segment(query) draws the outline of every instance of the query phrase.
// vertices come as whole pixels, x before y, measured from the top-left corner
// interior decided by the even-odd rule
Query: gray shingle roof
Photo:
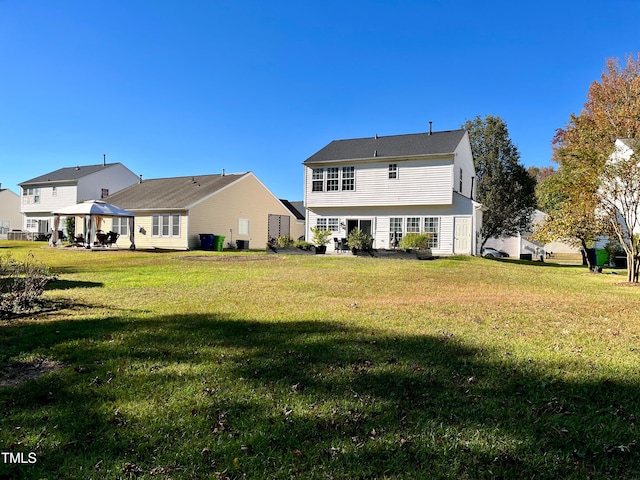
[[[221,174],[153,179],[144,180],[140,183],[133,185],[111,195],[106,199],[109,203],[128,210],[153,210],[186,209],[248,174],[246,173],[219,175]]]
[[[298,201],[294,202],[290,202],[285,199],[279,199],[282,204],[295,216],[297,220],[304,220],[305,218],[303,202]]]
[[[383,136],[333,141],[303,162],[307,164],[345,160],[360,160],[376,158],[445,154],[453,153],[464,135],[466,130],[453,130],[440,132],[398,135],[390,136]]]
[[[21,183],[18,185],[40,184],[50,182],[54,182],[75,181],[83,177],[94,173],[114,165],[123,165],[120,163],[110,163],[105,165],[104,164],[69,167],[62,168],[54,171],[34,178]]]

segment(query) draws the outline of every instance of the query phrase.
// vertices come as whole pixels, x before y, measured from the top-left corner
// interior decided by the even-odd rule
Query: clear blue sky
[[[18,193],[18,183],[62,167],[102,163],[104,153],[108,162],[121,162],[144,179],[252,170],[279,198],[302,200],[302,161],[334,139],[425,132],[432,120],[434,130],[450,130],[479,115],[499,115],[507,124],[512,141],[519,149],[523,165],[550,166],[550,143],[556,129],[565,125],[571,113],[581,111],[590,83],[601,76],[606,59],[640,52],[640,0],[471,1],[417,0],[384,1],[100,0],[0,0],[0,183]]]

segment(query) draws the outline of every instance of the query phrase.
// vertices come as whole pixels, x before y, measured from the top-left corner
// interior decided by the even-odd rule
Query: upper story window
[[[342,191],[348,190],[349,191],[355,190],[355,169],[352,165],[351,167],[342,167]]]
[[[56,197],[57,195],[57,188],[58,187],[54,186],[52,188],[52,197]]]
[[[351,191],[355,190],[355,167],[351,166],[342,168],[332,167],[326,169],[320,168],[312,168],[312,192],[333,191]]]
[[[29,187],[23,189],[23,204],[40,204],[40,188]]]
[[[323,185],[324,187],[324,170],[321,168],[314,168],[312,174],[312,191],[316,192],[320,192],[324,190]]]
[[[391,179],[396,179],[397,177],[398,171],[397,164],[389,164],[388,169],[388,178]]]
[[[461,167],[459,170],[459,192],[462,193],[463,189],[463,170]]]
[[[101,198],[105,198],[109,196],[109,189],[103,188],[101,190]]]
[[[327,168],[327,186],[326,191],[339,191],[339,168]]]

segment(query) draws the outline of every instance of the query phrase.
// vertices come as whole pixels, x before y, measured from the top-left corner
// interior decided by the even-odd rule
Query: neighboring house
[[[21,188],[21,212],[24,217],[23,230],[34,233],[44,235],[50,232],[53,225],[52,211],[71,206],[86,200],[94,200],[105,199],[111,194],[138,182],[140,178],[121,163],[104,164],[62,168],[18,184]]]
[[[0,183],[0,239],[7,239],[7,234],[12,230],[22,230],[22,216],[20,213],[20,197],[11,190],[2,188]]]
[[[475,169],[467,130],[448,131],[354,139],[333,141],[303,162],[304,168],[304,205],[307,210],[306,238],[312,238],[310,229],[315,226],[330,230],[333,238],[346,238],[351,230],[357,227],[374,237],[374,249],[392,249],[402,236],[410,232],[427,232],[432,234],[431,248],[435,255],[476,254],[482,219],[482,206],[473,200],[475,193]],[[332,241],[328,248],[335,247]]]
[[[292,237],[295,241],[300,238],[304,239],[304,232],[306,216],[303,202],[301,201],[290,202],[284,199],[280,199],[280,200],[296,218],[296,226],[295,230],[296,234]],[[301,232],[298,236],[297,234]]]
[[[526,258],[537,259],[540,254],[578,254],[580,249],[564,242],[556,241],[545,244],[541,244],[531,239],[533,231],[526,231],[513,236],[507,237],[491,238],[487,240],[484,246],[507,252],[511,258]],[[539,210],[535,210],[532,221],[534,225],[544,220],[549,215]]]
[[[109,197],[109,203],[135,213],[136,247],[140,249],[174,249],[178,250],[197,249],[201,247],[200,234],[211,234],[225,237],[224,246],[236,246],[238,240],[248,242],[243,245],[252,248],[265,248],[268,238],[286,235],[296,238],[304,234],[304,225],[297,225],[297,217],[275,196],[265,186],[252,172],[233,174],[218,174],[144,180]],[[127,234],[125,225],[115,222],[111,228],[122,235]]]

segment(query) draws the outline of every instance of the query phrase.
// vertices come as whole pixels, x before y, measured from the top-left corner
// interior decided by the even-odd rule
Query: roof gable
[[[117,165],[123,165],[118,162],[116,163],[68,167],[62,168],[46,174],[28,180],[19,184],[20,185],[38,184],[52,182],[74,182],[81,178]]]
[[[109,202],[122,208],[130,210],[167,210],[171,209],[178,210],[184,210],[221,190],[250,173],[220,175],[220,174],[152,179],[148,179],[133,185],[113,194],[108,197]]]
[[[462,130],[389,136],[378,136],[358,139],[338,140],[333,141],[303,162],[307,164],[345,160],[359,160],[390,157],[409,157],[426,155],[451,154],[455,152],[456,148],[462,139],[466,131]]]

